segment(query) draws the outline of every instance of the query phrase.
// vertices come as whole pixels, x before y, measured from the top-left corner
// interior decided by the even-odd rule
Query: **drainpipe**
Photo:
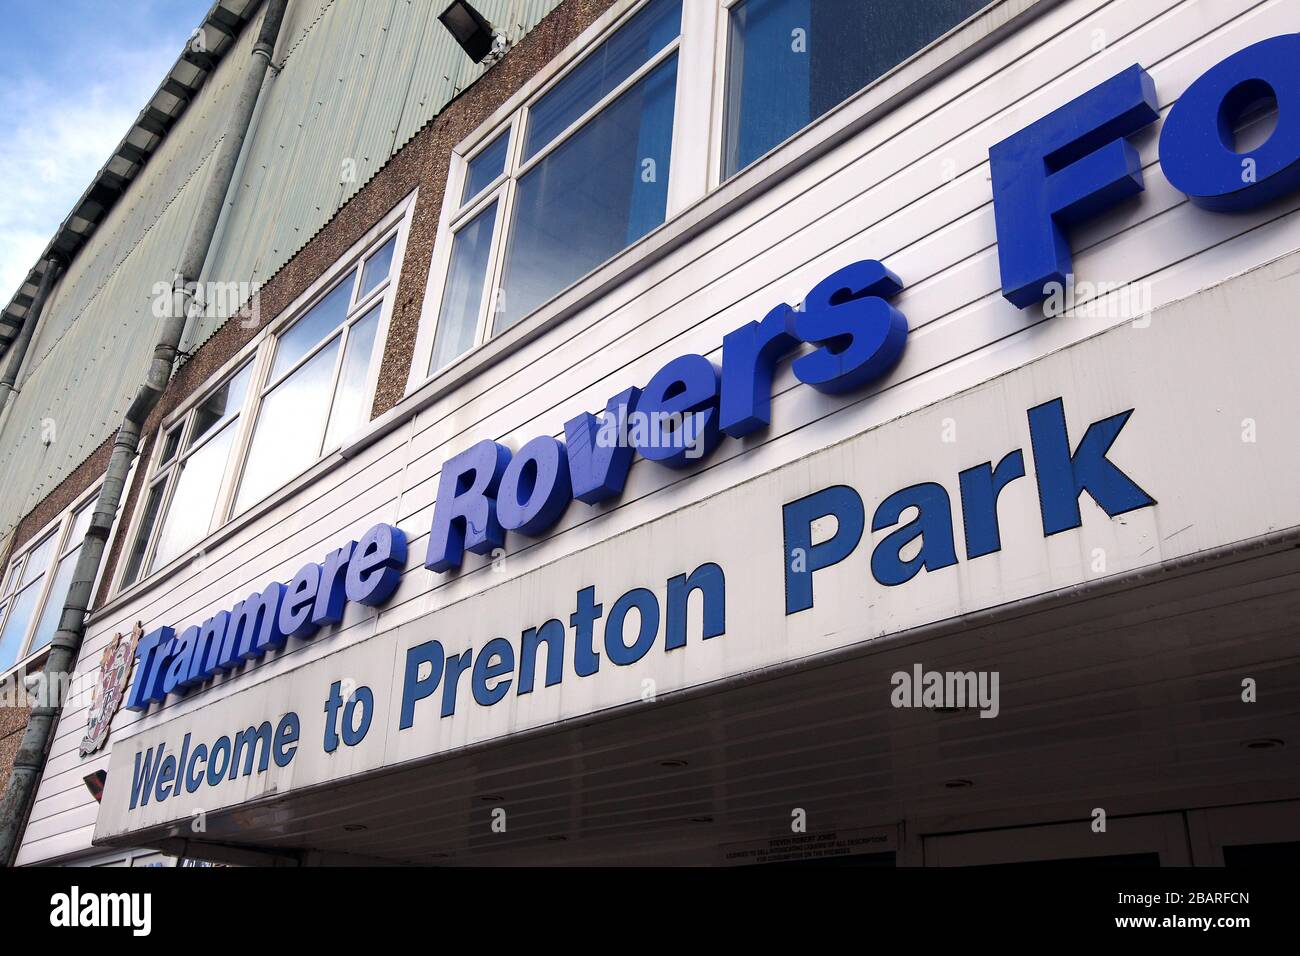
[[[277,39],[287,0],[267,0],[262,23],[207,185],[177,268],[172,291],[172,308],[165,319],[145,378],[119,427],[99,496],[73,573],[73,578],[45,664],[42,696],[33,708],[0,805],[0,863],[11,865],[36,792],[36,786],[63,699],[63,692],[75,667],[84,634],[85,619],[107,541],[123,495],[128,472],[137,453],[143,428],[170,380],[190,314],[201,311],[187,285],[201,274]]]
[[[0,415],[4,411],[10,396],[17,391],[16,385],[37,325],[54,282],[61,270],[60,265],[56,259],[50,258],[39,282],[38,289],[18,335],[10,347],[9,360],[6,370],[0,382]]]

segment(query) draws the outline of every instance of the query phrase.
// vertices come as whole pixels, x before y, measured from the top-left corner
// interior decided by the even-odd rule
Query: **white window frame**
[[[23,671],[33,662],[48,652],[49,645],[33,650],[30,646],[51,594],[51,590],[60,561],[75,548],[81,545],[84,539],[74,541],[70,539],[70,532],[76,515],[93,500],[97,499],[102,487],[102,481],[79,494],[70,505],[33,535],[5,562],[0,580],[0,589],[7,585],[11,575],[16,573],[21,575],[32,552],[49,538],[55,536],[56,545],[49,565],[44,574],[28,625],[13,664],[0,671],[0,682],[7,680],[13,673]],[[2,632],[12,607],[12,594],[0,614],[0,632]],[[102,562],[91,592],[91,609],[102,577],[103,567]]]
[[[161,426],[154,446],[148,480],[141,490],[131,535],[127,540],[127,550],[123,552],[121,578],[124,582],[139,525],[143,523],[149,499],[156,485],[165,482],[157,525],[152,529],[141,562],[139,574],[131,585],[152,575],[150,568],[162,536],[162,529],[173,502],[181,463],[199,451],[234,422],[235,434],[230,458],[241,459],[241,441],[248,428],[247,417],[251,395],[255,390],[258,377],[264,374],[260,351],[257,356],[222,372],[182,406],[183,410],[175,412]],[[193,447],[187,447],[192,435],[198,406],[247,365],[251,366],[249,384],[239,407],[231,411]],[[228,461],[212,518],[204,537],[222,523],[216,519],[228,508],[228,497],[231,492],[231,468]],[[174,431],[179,432],[178,448],[174,456],[164,462],[162,456],[167,436]]]
[[[687,133],[709,127],[710,98],[691,94],[712,84],[711,65],[706,54],[713,41],[687,43],[688,32],[711,34],[715,0],[681,0],[681,26],[677,35],[525,161],[523,155],[531,108],[653,0],[622,0],[601,17],[526,88],[526,95],[515,97],[453,150],[408,385],[408,392],[444,369],[429,371],[456,233],[493,203],[497,203],[493,235],[472,345],[443,368],[451,368],[494,337],[490,324],[496,309],[496,293],[508,251],[518,181],[631,88],[669,59],[677,57],[677,71],[665,223],[707,192],[707,156],[711,145]],[[501,134],[510,136],[504,171],[466,203],[461,202],[470,163]]]
[[[370,415],[352,432],[324,445],[319,456],[306,462],[275,489],[237,514],[234,510],[262,403],[267,394],[341,335],[331,377],[330,392],[331,412],[352,327],[382,302],[363,393],[372,407],[402,271],[409,230],[419,190],[406,196],[215,374],[163,420],[159,428],[122,551],[115,574],[114,595],[126,592],[189,560],[212,534],[245,514],[251,513],[282,496],[299,476],[370,428]],[[151,568],[178,482],[170,475],[158,518],[150,535],[137,577],[126,581],[131,552],[146,517],[148,498],[161,473],[197,451],[220,431],[216,427],[193,448],[186,447],[195,417],[194,410],[248,364],[253,370],[239,409],[231,412],[236,430],[208,528],[202,536],[165,564]],[[277,344],[285,333],[355,270],[354,283],[344,319],[276,377],[270,378]],[[361,273],[370,257],[381,250],[390,239],[395,239],[389,274],[364,296],[359,296]],[[167,434],[177,427],[182,428],[178,453],[166,463],[161,460]],[[323,440],[328,437],[329,411]]]
[[[667,209],[664,224],[569,285],[497,336],[483,334],[495,304],[490,296],[508,244],[509,203],[500,203],[473,345],[441,369],[429,370],[449,267],[453,233],[489,204],[505,177],[499,177],[466,208],[460,203],[468,162],[499,133],[525,121],[528,108],[649,1],[619,0],[483,123],[453,149],[406,393],[427,392],[430,398],[513,351],[588,295],[667,254],[700,226],[746,194],[760,192],[869,125],[883,111],[903,101],[1062,0],[987,0],[986,5],[725,180],[722,176],[730,10],[743,0],[683,0],[680,36],[661,54],[678,51],[678,73]],[[625,89],[622,84],[555,141],[567,135]],[[523,142],[522,130],[513,130],[511,159]],[[628,85],[653,67],[648,63],[630,77]]]

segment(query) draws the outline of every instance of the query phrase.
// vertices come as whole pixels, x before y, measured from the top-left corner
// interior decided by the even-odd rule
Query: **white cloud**
[[[58,227],[127,130],[179,53],[179,46],[158,46],[89,59],[78,77],[24,77],[7,85],[0,94],[0,116],[4,117],[0,135],[0,213],[0,308],[13,295]]]

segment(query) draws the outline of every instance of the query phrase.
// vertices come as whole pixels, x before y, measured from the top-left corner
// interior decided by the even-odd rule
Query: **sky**
[[[171,67],[190,35],[213,4],[211,0],[0,0],[0,172],[0,308],[8,302],[55,232]]]

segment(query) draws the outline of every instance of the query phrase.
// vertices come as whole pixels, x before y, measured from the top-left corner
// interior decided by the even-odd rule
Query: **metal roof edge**
[[[41,275],[57,260],[66,266],[75,258],[183,116],[191,102],[262,5],[262,0],[217,0],[193,32],[173,64],[117,146],[63,221],[0,315],[0,359],[4,356],[30,310]]]

